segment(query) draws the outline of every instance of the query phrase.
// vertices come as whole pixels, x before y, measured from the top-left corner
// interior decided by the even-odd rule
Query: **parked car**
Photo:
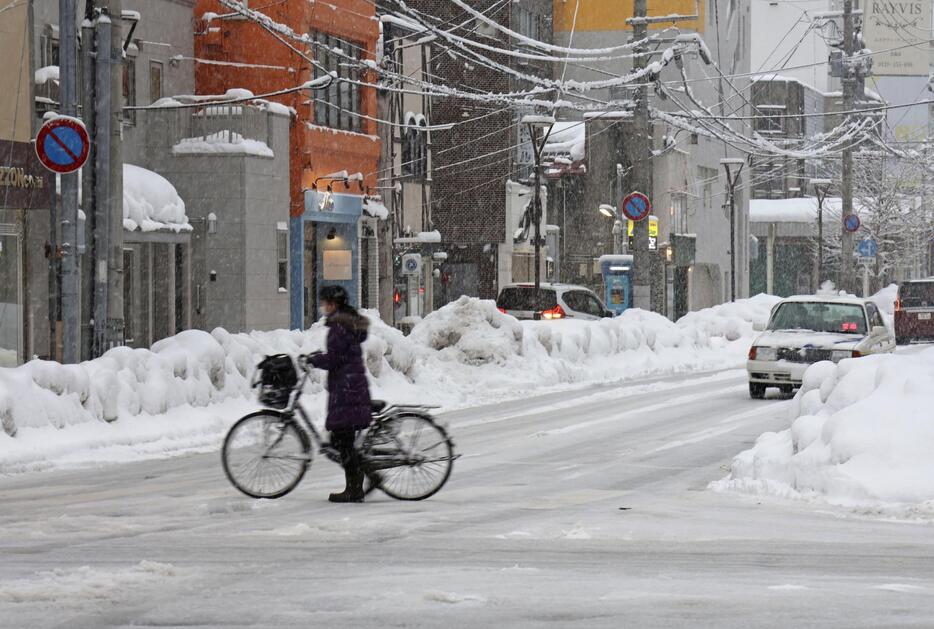
[[[905,344],[918,341],[934,341],[934,277],[923,280],[908,281],[899,286],[895,307],[895,333],[898,344]]]
[[[763,398],[768,387],[777,387],[787,394],[801,386],[803,374],[811,364],[827,360],[835,362],[848,358],[855,358],[871,354],[892,352],[895,348],[895,337],[887,327],[876,304],[870,300],[854,298],[828,298],[809,296],[785,298],[773,308],[769,321],[763,332],[755,339],[748,356],[749,391],[752,398]]]
[[[497,299],[497,306],[501,312],[511,315],[519,319],[532,320],[555,320],[569,318],[585,320],[594,320],[614,315],[590,289],[581,286],[552,283],[541,283],[537,293],[533,283],[509,284],[502,288]]]

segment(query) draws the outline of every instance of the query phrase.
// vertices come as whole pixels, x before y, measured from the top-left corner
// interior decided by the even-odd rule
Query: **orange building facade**
[[[265,3],[260,11],[276,22],[287,26],[297,34],[310,36],[311,42],[305,43],[283,37],[289,46],[251,19],[234,16],[215,0],[198,0],[195,10],[196,21],[210,13],[220,16],[201,23],[195,41],[197,93],[202,95],[221,94],[232,88],[244,88],[258,95],[293,88],[332,70],[351,81],[334,81],[328,89],[317,91],[305,90],[267,98],[296,110],[290,132],[290,215],[299,217],[304,211],[304,190],[311,188],[316,178],[340,171],[363,174],[365,186],[376,186],[380,144],[376,128],[377,104],[376,88],[355,85],[359,83],[375,84],[375,73],[361,70],[360,65],[346,57],[361,61],[374,60],[379,31],[373,3],[366,0],[332,0],[328,3],[293,0]],[[315,65],[292,50],[290,45],[316,61]],[[355,183],[349,192],[361,192]],[[335,186],[335,192],[343,191],[341,186]]]

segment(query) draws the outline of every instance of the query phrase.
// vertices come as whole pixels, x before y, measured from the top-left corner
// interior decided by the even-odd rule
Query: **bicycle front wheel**
[[[378,488],[391,497],[400,500],[423,500],[437,493],[447,481],[451,473],[454,458],[453,445],[445,430],[428,417],[417,415],[404,415],[387,419],[371,429],[363,443],[363,460],[368,476],[379,479]]]
[[[300,482],[311,459],[311,451],[307,436],[289,416],[270,410],[263,410],[248,415],[239,420],[228,432],[222,448],[222,462],[226,476],[237,489],[250,497],[272,499],[286,495]]]

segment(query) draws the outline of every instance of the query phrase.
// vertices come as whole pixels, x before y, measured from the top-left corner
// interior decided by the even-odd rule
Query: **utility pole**
[[[123,254],[122,195],[122,146],[121,141],[123,46],[119,21],[122,13],[120,0],[103,0],[97,3],[100,11],[96,21],[95,108],[97,114],[95,122],[94,197],[93,255],[94,259],[93,324],[93,356],[98,356],[115,346],[123,343],[123,290],[122,266]]]
[[[642,192],[651,198],[652,192],[652,179],[651,146],[652,132],[648,108],[648,88],[645,80],[641,80],[635,96],[635,104],[631,142],[631,180],[633,190]],[[633,303],[636,308],[650,310],[652,303],[652,254],[649,248],[649,219],[635,222],[633,229]],[[644,42],[647,36],[647,0],[635,0],[633,7],[633,39],[637,42]],[[634,48],[633,71],[637,72],[647,67],[647,49],[644,43],[640,43]]]
[[[78,314],[80,278],[78,260],[78,173],[61,175],[62,219],[62,285],[63,363],[77,363],[79,359],[79,335]],[[60,96],[63,114],[74,118],[77,114],[77,49],[75,16],[77,0],[59,0],[60,42]],[[50,263],[54,264],[56,253],[53,249]]]
[[[540,288],[541,278],[541,221],[542,217],[541,206],[541,164],[543,151],[555,122],[553,117],[547,116],[526,115],[521,119],[520,124],[526,124],[531,139],[534,157],[533,190],[533,230],[534,246],[534,286],[537,294]],[[542,129],[542,138],[539,144],[537,129]]]
[[[96,58],[95,109],[98,113],[96,124],[94,142],[96,146],[94,167],[95,175],[95,195],[93,245],[94,255],[94,296],[93,327],[94,337],[92,356],[100,356],[108,349],[107,334],[109,273],[110,267],[108,257],[110,246],[110,203],[111,199],[110,184],[110,143],[112,115],[110,80],[112,19],[101,6],[102,13],[98,16],[96,27],[97,54]]]
[[[829,187],[832,183],[830,179],[812,179],[811,184],[813,185],[818,203],[818,269],[817,288],[819,288],[823,279],[823,263],[824,259],[823,250],[824,246],[823,231],[823,204],[827,194]]]
[[[84,19],[82,23],[81,55],[83,82],[82,109],[82,118],[90,138],[96,138],[96,63],[95,40],[95,11],[94,0],[87,0]],[[81,268],[81,316],[80,320],[81,360],[91,359],[94,337],[91,322],[94,315],[93,308],[94,301],[93,280],[96,269],[96,254],[93,243],[87,249],[85,259],[92,261]],[[82,171],[82,203],[86,217],[85,229],[94,232],[96,218],[95,175],[96,147],[93,140],[90,144],[88,161]]]
[[[731,301],[736,301],[736,276],[737,272],[736,257],[737,244],[736,229],[735,188],[738,182],[745,163],[743,159],[739,158],[724,158],[719,161],[724,167],[726,174],[727,182],[729,190],[728,196],[728,200],[730,208],[730,267]],[[745,264],[747,263],[744,259],[741,263]]]
[[[854,246],[853,234],[847,230],[845,226],[849,215],[853,213],[853,161],[852,148],[848,144],[842,151],[842,199],[840,268],[838,280],[839,288],[851,292],[855,292],[855,269],[852,257]],[[855,69],[852,64],[854,49],[854,36],[852,0],[843,0],[843,36],[844,40],[842,90],[843,96],[843,112],[852,112],[854,107],[855,79]],[[847,121],[854,119],[852,113],[845,113]]]
[[[109,9],[112,17],[110,57],[110,91],[111,105],[109,113],[111,119],[109,148],[110,192],[108,207],[110,219],[109,282],[107,331],[108,337],[107,349],[125,344],[125,318],[123,260],[124,229],[123,224],[123,171],[122,132],[123,108],[123,78],[126,52],[124,46],[122,8],[122,0],[109,0]],[[175,296],[164,296],[174,301]],[[174,272],[174,264],[168,271]],[[135,80],[135,75],[128,80]],[[171,260],[176,255],[172,252]]]

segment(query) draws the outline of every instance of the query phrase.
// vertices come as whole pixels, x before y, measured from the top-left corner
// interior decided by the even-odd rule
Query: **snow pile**
[[[466,297],[460,299],[431,314],[413,328],[410,338],[413,342],[439,352],[441,360],[451,360],[470,365],[494,364],[504,365],[510,357],[522,355],[523,326],[515,318],[500,312],[492,301],[483,301]]]
[[[228,130],[223,130],[202,137],[184,138],[172,147],[173,155],[216,154],[226,154],[247,155],[274,158],[273,150],[264,142],[258,140],[244,138],[241,134]]]
[[[210,333],[192,329],[158,342],[150,349],[115,348],[99,358],[73,366],[35,360],[17,368],[0,370],[0,471],[152,456],[194,448],[216,448],[219,439],[237,417],[256,407],[251,386],[256,363],[273,353],[302,354],[324,348],[328,328],[319,323],[306,330],[231,334],[219,328]],[[452,408],[518,398],[543,388],[701,369],[740,367],[748,349],[753,322],[766,317],[772,300],[761,297],[706,311],[674,323],[657,314],[631,309],[619,317],[590,322],[569,320],[521,322],[498,311],[493,302],[463,297],[417,322],[408,337],[371,314],[370,335],[363,349],[375,396],[393,401],[437,404]],[[307,407],[320,418],[325,404],[324,373],[315,371],[305,389]]]
[[[759,324],[764,327],[768,321],[772,309],[782,298],[764,294],[760,294],[749,299],[728,303],[702,310],[688,313],[678,321],[679,326],[693,326],[709,337],[722,337],[729,341],[735,341],[742,338],[754,336],[753,324]]]
[[[712,485],[716,489],[795,497],[819,498],[830,503],[853,508],[884,509],[889,508],[934,509],[934,415],[934,350],[928,349],[922,353],[909,355],[881,355],[842,361],[838,364],[826,362],[814,364],[805,374],[802,388],[792,404],[790,430],[760,435],[753,448],[740,454],[734,459],[730,476]]]
[[[177,232],[192,230],[187,218],[185,205],[172,184],[159,174],[131,164],[123,164],[123,227],[130,231],[139,230],[145,232],[167,229]]]

